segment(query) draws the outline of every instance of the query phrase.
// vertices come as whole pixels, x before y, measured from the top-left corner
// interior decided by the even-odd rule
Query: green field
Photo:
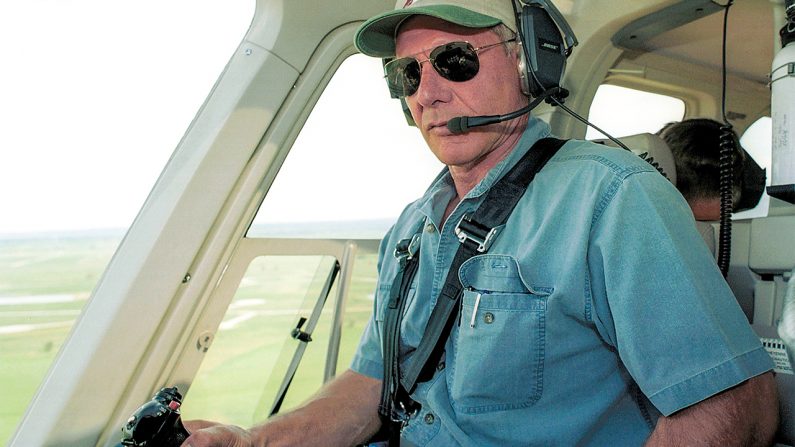
[[[202,418],[246,426],[261,420],[269,413],[277,389],[298,345],[289,335],[299,316],[309,317],[332,259],[315,257],[261,257],[252,262],[185,400],[183,411],[185,418]],[[44,375],[119,242],[122,235],[0,240],[0,379],[2,386],[3,405],[0,409],[0,446],[8,441]],[[343,326],[342,341],[337,371],[343,371],[349,363],[372,308],[372,295],[375,285],[375,255],[359,257],[354,272]],[[332,291],[282,407],[283,411],[301,402],[320,386],[324,369],[335,287]]]
[[[11,436],[27,405],[68,333],[74,321],[113,253],[121,238],[117,233],[101,236],[47,237],[32,239],[0,240],[0,382],[2,386],[3,404],[0,408],[0,444],[5,444]]]

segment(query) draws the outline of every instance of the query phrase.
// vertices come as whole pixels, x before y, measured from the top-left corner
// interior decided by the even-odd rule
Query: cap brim
[[[358,29],[354,39],[354,43],[360,52],[369,56],[385,58],[395,56],[395,39],[398,27],[408,18],[415,15],[422,15],[435,17],[462,26],[473,28],[484,28],[494,26],[502,22],[499,19],[474,12],[457,6],[447,5],[428,5],[385,12],[368,20]]]

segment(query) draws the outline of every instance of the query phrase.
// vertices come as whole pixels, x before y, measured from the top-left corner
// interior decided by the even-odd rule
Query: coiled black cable
[[[724,277],[728,276],[728,271],[731,254],[731,238],[733,203],[733,194],[734,172],[733,174],[735,143],[733,129],[730,123],[726,122],[721,128],[719,159],[719,170],[720,174],[719,181],[720,207],[720,226],[718,248],[718,265]]]
[[[733,154],[735,150],[735,141],[733,129],[726,115],[726,100],[727,72],[726,56],[728,12],[734,1],[729,0],[724,7],[723,33],[722,40],[722,93],[721,104],[722,116],[724,124],[721,128],[719,165],[720,177],[719,183],[720,205],[720,223],[718,247],[718,257],[717,261],[720,271],[727,278],[731,255],[731,239],[733,200]]]

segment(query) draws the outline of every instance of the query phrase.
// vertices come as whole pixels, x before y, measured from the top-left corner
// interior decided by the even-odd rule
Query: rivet
[[[495,316],[490,312],[486,312],[484,315],[484,321],[486,324],[490,324],[494,322]]]
[[[192,277],[190,273],[186,273],[182,280],[182,282],[183,284],[188,283],[191,279]]]
[[[430,413],[429,413],[424,416],[424,420],[426,424],[433,424],[435,419],[434,415]]]

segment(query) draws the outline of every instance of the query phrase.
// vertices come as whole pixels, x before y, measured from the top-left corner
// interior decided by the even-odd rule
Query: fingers
[[[183,421],[183,424],[189,433],[214,426],[221,424],[213,421],[201,420],[189,420],[187,421]]]
[[[188,428],[191,434],[182,445],[182,447],[253,447],[251,434],[246,430],[236,426],[228,425],[224,425],[208,421],[197,420],[195,421],[185,421],[185,427],[204,427],[192,430]]]

